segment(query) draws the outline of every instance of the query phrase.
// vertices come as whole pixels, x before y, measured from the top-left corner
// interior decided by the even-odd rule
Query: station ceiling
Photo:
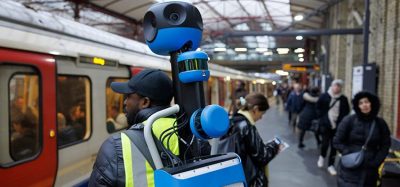
[[[254,36],[226,37],[231,33],[237,31],[264,31],[279,32],[291,30],[307,30],[324,28],[324,17],[328,8],[340,2],[342,0],[183,0],[194,4],[199,10],[202,15],[204,24],[203,39],[201,48],[210,55],[212,62],[223,64],[241,70],[255,72],[270,72],[281,68],[282,63],[303,61],[294,50],[300,48],[304,48],[308,41],[315,41],[316,38],[295,36]],[[160,2],[168,2],[164,0],[17,0],[30,7],[59,14],[63,12],[83,23],[113,32],[136,40],[143,41],[143,32],[141,25],[144,14],[151,5]],[[288,53],[279,54],[277,48],[289,49]],[[98,11],[105,16],[95,16]],[[305,61],[312,62],[315,58],[309,58]]]

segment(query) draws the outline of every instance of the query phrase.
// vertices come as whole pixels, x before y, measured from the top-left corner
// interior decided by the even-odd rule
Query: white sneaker
[[[320,155],[317,163],[317,164],[319,168],[322,168],[324,164],[324,158],[321,156]]]
[[[327,169],[330,174],[330,175],[334,176],[337,175],[337,172],[334,166],[332,165],[327,168]]]

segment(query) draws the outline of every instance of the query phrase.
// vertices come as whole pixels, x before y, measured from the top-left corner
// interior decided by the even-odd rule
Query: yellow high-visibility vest
[[[147,186],[150,187],[154,187],[154,180],[153,169],[139,150],[135,145],[129,138],[125,133],[121,133],[121,137],[123,157],[124,162],[125,174],[125,187],[143,187]],[[160,118],[154,122],[152,129],[154,135],[159,139],[162,132],[171,127],[172,127],[176,120],[175,118]],[[175,133],[170,139],[169,144],[170,151],[177,156],[179,153],[179,146],[178,137]],[[168,147],[166,141],[162,143],[166,147]]]

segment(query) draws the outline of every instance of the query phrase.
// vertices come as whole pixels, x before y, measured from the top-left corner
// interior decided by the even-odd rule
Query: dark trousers
[[[297,125],[298,113],[294,112],[291,112],[290,114],[290,118],[289,125],[293,127],[294,131]]]
[[[333,138],[336,132],[336,129],[326,128],[324,128],[321,135],[322,135],[321,154],[321,156],[325,158],[327,155],[328,148],[330,147],[330,152],[328,160],[328,166],[334,165],[336,154],[336,150],[333,145]]]
[[[306,132],[306,130],[300,130],[299,145],[302,144],[303,144],[304,137]],[[321,142],[319,141],[321,141],[319,137],[319,134],[316,132],[314,132],[315,138],[318,146]]]

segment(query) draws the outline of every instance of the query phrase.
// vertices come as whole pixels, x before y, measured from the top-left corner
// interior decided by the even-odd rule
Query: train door
[[[123,95],[111,93],[110,84],[115,81],[126,81],[129,76],[128,67],[114,63],[110,60],[104,59],[104,65],[95,64],[95,59],[103,59],[98,57],[82,56],[77,59],[68,57],[56,57],[57,71],[57,88],[56,92],[57,108],[57,119],[60,121],[58,131],[59,135],[58,148],[58,169],[55,186],[87,186],[94,162],[100,147],[104,141],[113,133],[121,129],[113,124],[108,123],[109,118],[116,118],[112,120],[120,122],[116,117],[112,117],[112,113],[118,112],[122,112]],[[115,127],[113,130],[111,124]]]
[[[55,100],[55,65],[52,56],[5,49],[0,48],[0,151],[0,186],[53,186],[57,167],[56,135]]]

